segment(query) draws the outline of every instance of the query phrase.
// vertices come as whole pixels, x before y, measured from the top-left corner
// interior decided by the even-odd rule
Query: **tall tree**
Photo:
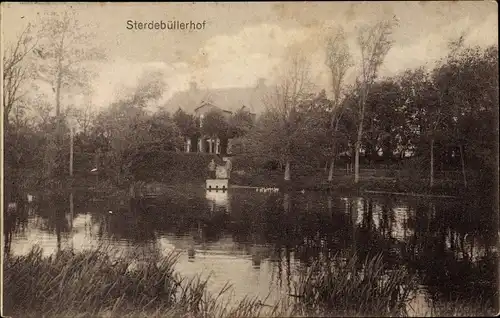
[[[3,117],[3,134],[5,150],[5,157],[3,173],[4,181],[4,196],[5,200],[18,202],[19,198],[21,185],[24,180],[21,176],[25,170],[26,165],[22,165],[29,160],[29,156],[37,152],[31,152],[32,136],[28,136],[27,125],[25,114],[26,101],[23,100],[27,91],[26,86],[29,75],[29,68],[26,62],[36,42],[31,35],[31,25],[28,25],[17,38],[15,42],[8,44],[4,52],[2,61],[3,73],[2,107]]]
[[[17,39],[17,41],[6,49],[3,56],[3,86],[2,103],[5,128],[7,128],[9,121],[9,116],[14,107],[19,104],[20,100],[24,95],[23,86],[28,78],[28,73],[25,61],[28,56],[36,45],[36,42],[31,35],[31,25],[28,25],[22,32]]]
[[[380,81],[375,82],[372,88],[371,93],[366,102],[366,110],[367,117],[364,124],[364,132],[363,143],[365,150],[365,155],[370,159],[374,159],[379,158],[379,152],[382,151],[382,157],[387,164],[393,159],[393,155],[399,150],[405,133],[403,128],[406,127],[402,96],[397,78],[387,78]]]
[[[336,146],[337,142],[339,126],[342,116],[344,110],[340,107],[342,104],[342,92],[345,76],[349,68],[353,65],[349,48],[346,42],[345,35],[343,29],[339,28],[327,41],[326,54],[326,64],[330,71],[332,90],[333,102],[331,103],[330,116],[331,149],[331,157],[329,167],[328,180],[330,183],[333,179],[333,174],[335,166],[335,161],[337,150]]]
[[[358,86],[360,91],[359,106],[359,116],[356,142],[355,147],[355,183],[359,183],[359,158],[361,145],[363,134],[363,128],[365,116],[366,101],[370,92],[372,86],[378,74],[378,71],[392,45],[391,36],[395,21],[383,21],[371,26],[364,26],[360,28],[357,40],[361,53],[361,75],[358,79]]]
[[[173,115],[173,119],[175,123],[179,129],[182,134],[187,137],[195,134],[199,131],[198,130],[194,116],[190,114],[187,114],[186,112],[179,108]]]
[[[484,170],[488,165],[479,164],[479,162],[485,163],[493,157],[491,153],[493,149],[492,144],[496,129],[493,123],[495,116],[494,105],[498,105],[498,76],[497,72],[498,56],[492,55],[499,51],[497,47],[492,47],[485,49],[478,47],[464,47],[462,38],[450,43],[450,53],[443,63],[436,68],[435,77],[436,86],[444,94],[443,102],[446,106],[449,113],[447,117],[448,135],[449,142],[454,145],[460,161],[463,183],[467,188],[468,182],[466,165]],[[484,152],[490,153],[489,158],[478,156]]]
[[[236,138],[241,137],[245,135],[253,128],[254,122],[254,118],[252,114],[248,111],[244,109],[240,109],[231,116],[229,120],[229,138]]]
[[[424,73],[414,73],[416,76],[411,87],[412,91],[413,100],[415,100],[413,115],[416,121],[422,143],[428,143],[429,149],[429,186],[434,187],[435,171],[435,147],[436,141],[442,141],[446,132],[445,126],[445,121],[449,114],[449,110],[444,102],[445,93],[440,89],[435,80],[436,76],[436,69],[431,75]]]
[[[103,52],[92,44],[93,36],[77,19],[74,11],[65,11],[62,13],[51,12],[43,22],[40,28],[38,37],[39,39],[38,44],[34,51],[37,61],[37,71],[38,79],[48,83],[55,94],[55,107],[57,122],[57,138],[61,138],[60,133],[62,96],[64,92],[69,92],[73,93],[88,89],[91,71],[88,67],[87,62],[99,60],[103,59]]]
[[[89,80],[92,72],[88,62],[102,60],[103,52],[93,44],[93,36],[84,25],[80,24],[73,9],[62,13],[52,12],[45,18],[40,26],[38,36],[38,44],[33,50],[35,58],[34,62],[37,82],[44,82],[49,85],[54,94],[56,121],[55,136],[51,138],[48,155],[46,171],[51,175],[55,172],[60,175],[62,169],[59,162],[53,158],[62,157],[57,154],[62,146],[63,136],[62,127],[64,123],[62,105],[65,94],[71,95],[89,91],[90,84]]]
[[[298,137],[300,120],[298,108],[306,99],[310,98],[310,93],[312,89],[312,85],[310,77],[310,64],[306,57],[300,51],[290,54],[287,58],[280,79],[273,92],[267,96],[268,118],[275,122],[275,127],[279,129],[279,135],[282,143],[281,154],[285,166],[284,181],[291,181],[291,163],[295,149],[294,148],[294,140]]]
[[[162,76],[157,75],[151,78],[149,70],[145,70],[140,78],[137,86],[127,95],[115,102],[97,116],[93,128],[92,134],[97,139],[101,140],[102,149],[96,148],[96,156],[100,156],[101,151],[104,152],[108,170],[113,172],[117,182],[121,183],[128,175],[131,159],[138,151],[143,152],[153,145],[158,148],[158,140],[166,140],[160,133],[162,120],[169,123],[165,130],[179,132],[178,127],[172,128],[174,124],[169,115],[161,112],[152,119],[149,115],[146,107],[157,102],[163,94],[166,88],[163,84]],[[164,144],[170,147],[172,144]],[[179,146],[176,140],[175,145]],[[100,161],[99,157],[96,162]]]
[[[160,111],[148,116],[133,129],[137,139],[129,146],[124,154],[123,163],[125,172],[136,179],[147,179],[158,180],[156,167],[167,154],[178,150],[182,145],[182,136],[177,126],[167,112]]]

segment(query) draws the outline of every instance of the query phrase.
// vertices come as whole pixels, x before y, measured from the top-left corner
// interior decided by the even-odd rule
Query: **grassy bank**
[[[358,315],[374,314],[379,315],[404,315],[404,305],[413,287],[413,276],[400,271],[386,272],[381,258],[377,257],[364,261],[353,258],[344,263],[318,262],[298,276],[300,281],[296,288],[295,294],[275,304],[270,305],[257,299],[247,299],[235,304],[230,304],[227,298],[222,297],[231,289],[228,284],[216,295],[207,292],[208,279],[195,278],[186,280],[173,270],[177,256],[173,254],[160,260],[156,259],[133,268],[130,260],[123,259],[111,260],[104,251],[91,251],[74,254],[67,250],[48,258],[43,258],[41,249],[35,247],[27,256],[6,257],[4,264],[4,314],[16,317],[123,317],[247,317],[270,316],[276,317],[318,315],[326,316],[351,314]]]
[[[389,169],[385,168],[367,169],[369,166],[362,166],[360,172],[360,183],[354,184],[354,174],[347,175],[344,169],[336,169],[331,183],[327,181],[328,171],[305,164],[292,168],[291,183],[283,180],[284,172],[276,166],[267,166],[249,159],[237,156],[232,158],[233,164],[233,171],[231,175],[231,184],[243,186],[288,188],[294,190],[324,191],[329,190],[344,192],[356,192],[365,190],[393,192],[460,196],[474,188],[485,189],[484,181],[479,182],[472,172],[468,178],[468,188],[464,188],[462,179],[445,179],[451,177],[440,172],[436,172],[436,178],[433,188],[429,187],[428,176],[420,173],[418,169],[410,167]],[[96,191],[105,195],[117,187],[125,191],[132,180],[149,182],[156,181],[172,186],[183,186],[202,187],[208,177],[208,164],[213,159],[222,164],[221,157],[214,154],[202,153],[157,152],[134,162],[127,173],[117,182],[115,177],[106,174],[112,173],[103,168],[98,183],[95,176],[85,176],[90,178],[90,182],[84,182],[84,176],[75,176],[74,186],[91,187]]]
[[[296,176],[289,182],[284,182],[282,173],[258,171],[244,175],[232,174],[232,178],[231,183],[240,185],[262,187],[274,187],[287,188],[293,190],[326,191],[330,191],[356,193],[364,191],[381,191],[399,193],[410,193],[457,196],[468,192],[475,187],[472,185],[466,190],[460,183],[444,180],[436,180],[433,187],[429,187],[429,181],[424,179],[410,179],[367,176],[361,176],[358,184],[354,184],[354,175],[336,175],[331,182],[328,182],[325,175],[319,173],[308,175]]]

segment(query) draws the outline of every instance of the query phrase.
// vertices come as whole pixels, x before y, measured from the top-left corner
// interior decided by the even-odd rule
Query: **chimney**
[[[190,91],[196,91],[197,89],[197,83],[193,81],[191,81],[189,87],[190,85]]]

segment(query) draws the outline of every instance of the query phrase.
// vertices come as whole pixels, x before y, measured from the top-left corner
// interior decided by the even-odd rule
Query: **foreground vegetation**
[[[160,260],[152,260],[144,264],[134,265],[131,260],[120,258],[113,260],[102,250],[75,253],[66,249],[45,259],[40,248],[35,247],[26,256],[6,257],[4,265],[4,313],[16,317],[68,317],[123,317],[240,317],[275,316],[340,315],[405,315],[404,307],[414,289],[414,277],[402,271],[386,271],[380,255],[360,263],[356,256],[345,262],[317,262],[300,274],[295,294],[272,305],[265,304],[267,300],[245,299],[233,305],[226,295],[230,288],[228,284],[216,295],[207,292],[208,278],[184,278],[174,271],[177,255],[172,254]]]
[[[346,260],[337,259],[315,262],[308,270],[306,275],[301,276],[297,296],[306,307],[311,309],[316,308],[319,304],[328,312],[334,312],[338,315],[345,316],[353,316],[399,315],[406,315],[406,305],[415,289],[415,277],[402,270],[389,270],[384,266],[382,256],[371,257],[360,263],[356,256]]]

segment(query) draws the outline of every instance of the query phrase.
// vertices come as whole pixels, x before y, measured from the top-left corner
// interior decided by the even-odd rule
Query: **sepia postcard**
[[[333,2],[51,3],[6,2],[1,5],[2,100],[1,141],[2,184],[1,301],[2,317],[293,317],[496,316],[499,311],[499,130],[498,3],[491,1],[400,1],[388,2]]]

